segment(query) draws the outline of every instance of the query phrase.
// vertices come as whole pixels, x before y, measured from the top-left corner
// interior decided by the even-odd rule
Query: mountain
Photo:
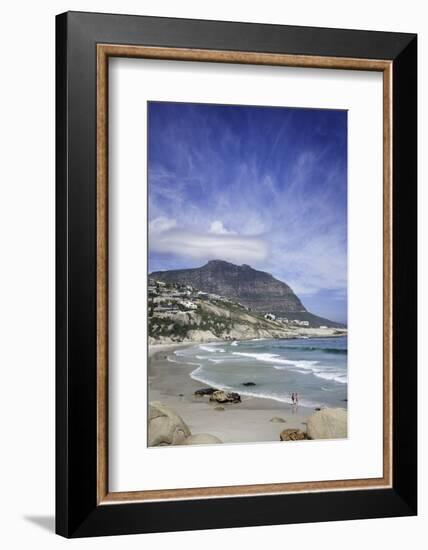
[[[196,268],[153,272],[148,276],[152,279],[169,283],[176,283],[189,285],[204,292],[215,294],[234,300],[248,307],[253,311],[261,313],[272,313],[278,316],[287,317],[292,319],[307,320],[311,326],[317,326],[324,325],[329,327],[344,326],[319,317],[308,312],[298,297],[287,284],[274,278],[271,274],[257,270],[245,264],[240,266],[232,263],[220,260],[211,260],[202,267]]]
[[[154,279],[172,283],[188,284],[204,292],[213,293],[233,299],[245,305],[255,311],[265,313],[270,312],[274,309],[277,313],[306,312],[305,308],[299,299],[288,285],[276,279],[268,273],[256,270],[245,264],[240,266],[222,260],[213,260],[198,268],[155,272],[149,275]]]

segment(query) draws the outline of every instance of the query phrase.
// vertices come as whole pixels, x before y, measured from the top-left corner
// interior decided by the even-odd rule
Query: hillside
[[[308,322],[309,326],[316,327],[322,326],[333,327],[343,327],[343,325],[320,317],[308,312],[298,297],[286,283],[278,280],[268,273],[254,269],[246,264],[240,266],[229,262],[218,260],[213,260],[198,268],[162,271],[153,272],[148,276],[154,280],[191,286],[207,293],[219,295],[240,303],[249,308],[252,313],[272,313],[278,318]]]
[[[265,318],[261,313],[250,311],[247,307],[240,303],[218,295],[208,294],[189,285],[182,285],[178,283],[166,283],[150,278],[149,283],[148,314],[149,344],[180,342],[212,342],[218,340],[242,340],[258,338],[295,338],[302,334],[310,335],[310,329],[291,324]],[[315,332],[311,335],[330,336],[337,332],[330,329]]]

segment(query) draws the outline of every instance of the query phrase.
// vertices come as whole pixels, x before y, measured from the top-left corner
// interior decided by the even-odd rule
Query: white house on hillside
[[[183,300],[179,302],[180,304],[181,305],[187,309],[189,309],[193,310],[197,309],[197,305],[189,300]]]
[[[264,315],[264,317],[265,319],[274,321],[276,320],[276,316],[275,315],[271,313],[268,313]]]

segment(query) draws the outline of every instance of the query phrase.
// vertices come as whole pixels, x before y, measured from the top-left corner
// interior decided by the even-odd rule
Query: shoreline
[[[217,340],[197,341],[165,342],[163,343],[148,343],[148,354],[150,358],[159,351],[165,351],[170,350],[174,351],[184,346],[188,346],[204,344],[217,345],[230,343],[233,339],[226,340],[224,339],[215,339]],[[241,339],[236,341],[242,342],[259,340],[261,341],[266,340],[287,339],[285,340],[302,339],[336,338],[348,337],[347,331],[339,334],[323,333],[319,333],[320,329],[309,329],[299,329],[303,331],[303,333],[282,338],[259,338]],[[318,331],[318,333],[314,333],[314,331]]]
[[[216,402],[210,402],[208,397],[199,397],[194,395],[195,391],[204,387],[203,383],[192,378],[190,374],[199,365],[171,361],[176,350],[200,344],[200,342],[183,342],[172,344],[149,345],[148,386],[148,402],[159,401],[179,414],[194,434],[207,433],[215,436],[225,443],[280,441],[280,434],[282,430],[291,428],[306,431],[306,420],[316,410],[299,405],[296,409],[290,404],[280,402],[271,398],[257,397],[241,394],[242,403],[220,405]],[[283,419],[285,422],[270,422],[275,417]],[[212,344],[220,344],[223,342],[217,341]]]
[[[158,343],[148,343],[149,357],[150,357],[159,350],[161,351],[178,347],[204,344],[208,344],[212,345],[216,344],[220,345],[229,343],[235,340],[241,342],[260,340],[283,340],[304,339],[335,338],[348,337],[348,332],[342,330],[339,334],[331,333],[332,330],[336,331],[341,329],[325,329],[299,328],[301,332],[294,334],[281,337],[269,338],[265,337],[259,338],[230,339],[200,340],[190,340],[178,342],[173,341]]]

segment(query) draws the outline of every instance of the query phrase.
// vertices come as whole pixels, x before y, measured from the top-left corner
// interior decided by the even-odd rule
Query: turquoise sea
[[[182,350],[177,350],[172,361],[189,364],[194,367],[190,377],[201,382],[201,386],[206,385],[238,392],[242,395],[273,399],[285,403],[291,403],[291,392],[299,393],[299,404],[313,408],[318,406],[347,407],[347,337],[328,338],[258,340],[208,344],[198,344]]]

